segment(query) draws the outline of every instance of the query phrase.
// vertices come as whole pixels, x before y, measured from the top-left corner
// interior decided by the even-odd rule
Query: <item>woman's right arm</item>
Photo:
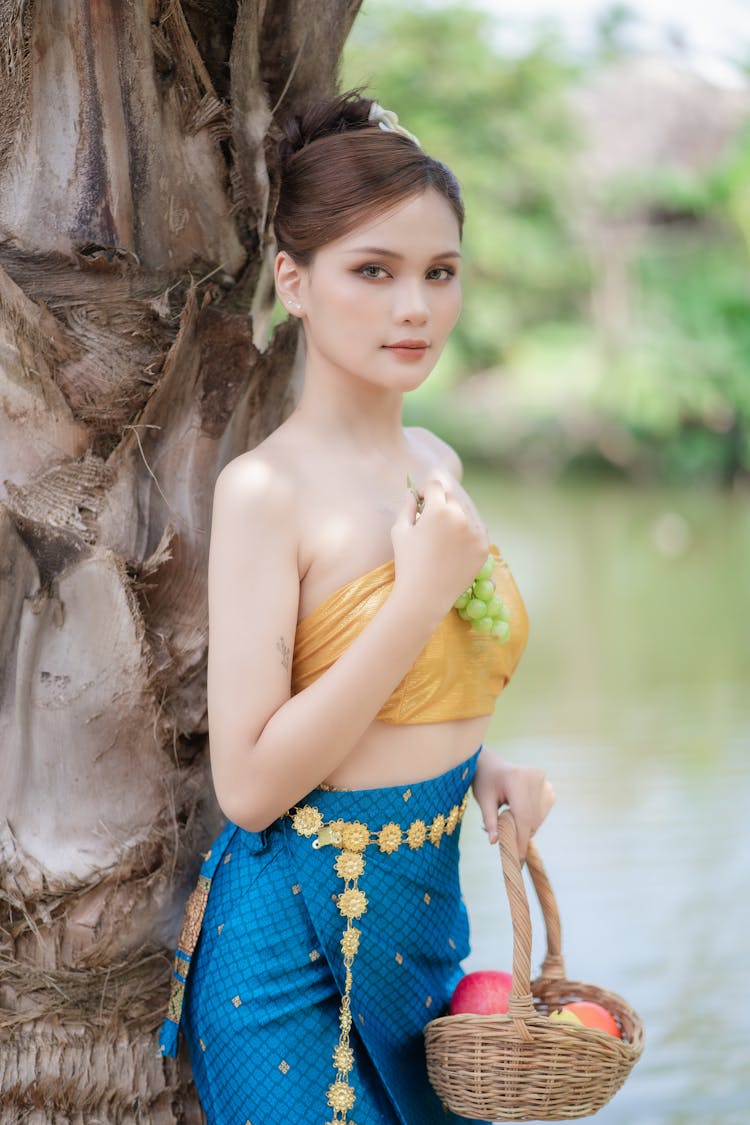
[[[408,493],[392,534],[397,578],[386,601],[337,661],[306,689],[291,697],[291,667],[299,599],[296,499],[293,482],[285,480],[260,458],[245,457],[231,463],[218,478],[214,496],[208,583],[209,607],[208,703],[212,774],[218,800],[225,815],[246,830],[260,831],[303,797],[345,759],[413,663],[457,595],[481,566],[487,553],[486,532],[472,525],[456,499],[448,500],[439,481],[427,482],[423,515],[415,522],[416,503]],[[435,583],[429,597],[419,596],[427,573]],[[441,559],[440,573],[435,580],[435,558]]]

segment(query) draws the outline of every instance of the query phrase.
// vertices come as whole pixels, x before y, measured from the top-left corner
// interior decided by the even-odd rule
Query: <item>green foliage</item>
[[[595,403],[626,425],[643,443],[651,445],[662,475],[684,479],[706,476],[727,481],[741,471],[750,470],[750,162],[750,130],[746,130],[719,164],[705,173],[668,172],[619,184],[609,201],[611,211],[620,214],[647,206],[673,221],[654,231],[640,254],[632,281],[638,303],[635,329],[627,345],[614,359],[614,377],[602,385]]]
[[[740,234],[744,242],[746,251],[750,256],[750,123],[740,136],[727,157],[708,179],[711,193],[716,209]]]
[[[684,479],[704,476],[729,480],[739,468],[750,469],[747,436],[750,432],[750,318],[747,311],[750,280],[747,257],[741,244],[705,234],[679,240],[653,239],[640,258],[637,286],[640,302],[637,328],[629,345],[615,360],[615,377],[601,384],[595,403],[629,427],[632,433],[658,451],[662,475]]]

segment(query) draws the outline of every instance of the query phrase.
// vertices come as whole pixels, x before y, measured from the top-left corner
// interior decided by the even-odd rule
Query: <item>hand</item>
[[[471,582],[489,554],[488,533],[471,499],[455,478],[439,469],[433,469],[424,487],[424,501],[421,513],[417,516],[417,502],[411,490],[407,489],[404,503],[391,532],[395,565],[395,586],[406,593],[409,600],[424,606],[426,612],[438,611],[441,617],[448,612],[456,598]]]
[[[498,810],[501,805],[508,805],[514,817],[517,829],[520,860],[524,859],[529,841],[546,817],[556,799],[552,787],[541,769],[516,765],[502,761],[485,746],[479,757],[472,786],[473,793],[481,809],[484,825],[492,845],[498,840],[497,822]]]

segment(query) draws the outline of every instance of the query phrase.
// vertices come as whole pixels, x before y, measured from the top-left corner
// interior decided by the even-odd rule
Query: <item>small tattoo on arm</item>
[[[282,635],[277,642],[276,646],[281,654],[281,659],[282,665],[285,670],[288,670],[289,666],[290,651]]]

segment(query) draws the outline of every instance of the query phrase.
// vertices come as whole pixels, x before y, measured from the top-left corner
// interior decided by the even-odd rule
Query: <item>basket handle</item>
[[[519,1036],[528,1041],[531,1037],[524,1021],[535,1015],[530,987],[532,934],[529,906],[519,858],[516,825],[511,809],[504,809],[498,819],[499,844],[504,880],[509,902],[513,931],[513,951],[512,988],[509,1000],[509,1014],[514,1020]],[[526,861],[541,908],[546,931],[547,951],[542,966],[541,977],[547,979],[564,979],[565,972],[561,949],[561,933],[559,913],[554,895],[536,846],[530,839],[527,849]]]

